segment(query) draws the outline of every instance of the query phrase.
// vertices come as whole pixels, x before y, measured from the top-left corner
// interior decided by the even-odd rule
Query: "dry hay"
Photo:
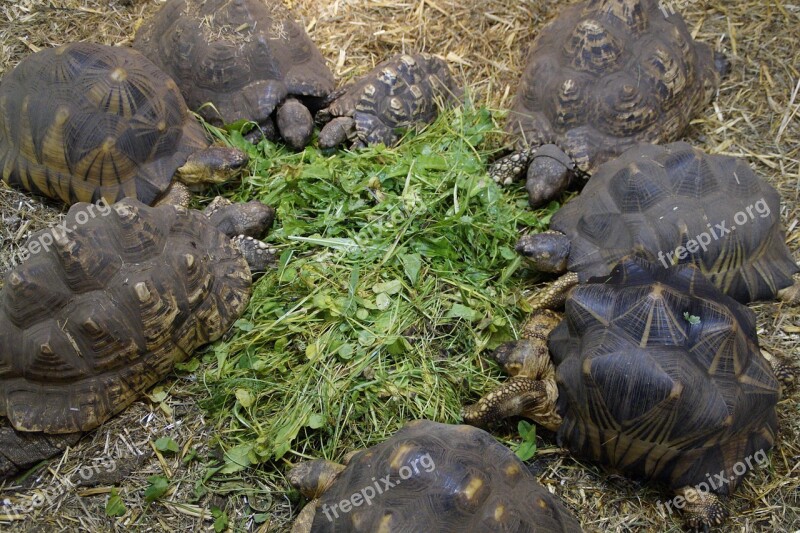
[[[232,493],[218,483],[206,494],[191,496],[204,471],[197,462],[181,463],[180,459],[196,446],[203,455],[209,435],[200,412],[185,392],[189,386],[180,380],[169,387],[175,413],[171,417],[152,403],[139,402],[87,439],[37,479],[27,481],[47,496],[42,508],[0,525],[4,530],[21,531],[48,526],[60,531],[125,529],[150,530],[211,529],[209,510],[215,505],[227,511],[236,527],[262,531],[284,530],[292,512],[281,487],[269,486],[253,471],[232,482]],[[730,55],[733,67],[713,106],[695,122],[686,140],[711,152],[745,156],[782,193],[788,243],[800,260],[800,71],[800,49],[795,30],[800,24],[800,5],[781,2],[674,0],[673,5],[683,13],[696,36]],[[474,100],[498,109],[509,105],[528,45],[537,28],[556,13],[559,2],[548,1],[420,0],[401,2],[354,0],[292,0],[285,3],[295,9],[341,81],[364,72],[391,53],[403,50],[423,50],[443,57],[469,86]],[[38,48],[84,39],[111,44],[127,44],[138,20],[158,9],[157,1],[110,2],[86,0],[0,0],[0,74]],[[574,461],[547,439],[535,462],[542,481],[567,502],[589,530],[626,531],[677,531],[677,520],[665,518],[655,503],[666,494]],[[728,503],[734,516],[725,526],[735,531],[790,531],[800,528],[800,421],[797,417],[800,391],[795,387],[779,405],[781,432],[769,468],[755,469]],[[0,236],[6,261],[27,230],[40,229],[57,217],[58,210],[0,186]],[[759,333],[764,351],[779,357],[796,357],[800,349],[800,312],[775,302],[753,306],[759,317]],[[130,467],[118,489],[131,513],[119,521],[105,517],[104,506],[112,485],[120,479],[99,477],[98,486],[67,488],[83,472],[98,471],[97,458],[116,458]],[[147,509],[141,496],[148,475],[166,472],[178,481],[165,499]],[[187,445],[176,458],[153,453],[148,441],[166,434]],[[2,497],[30,503],[31,488],[18,492],[4,490]],[[258,526],[250,518],[260,510],[268,513],[267,521]],[[138,460],[137,450],[151,454]],[[252,487],[250,494],[240,487]]]

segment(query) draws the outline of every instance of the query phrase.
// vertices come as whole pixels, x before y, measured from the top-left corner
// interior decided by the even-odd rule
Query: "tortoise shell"
[[[336,531],[396,531],[483,532],[494,531],[537,532],[580,532],[580,526],[556,498],[537,482],[534,476],[515,455],[486,432],[471,426],[442,424],[424,420],[409,423],[385,442],[355,454],[331,487],[320,496],[312,528],[313,532]],[[343,513],[340,503],[375,486],[375,497],[366,505],[360,505]]]
[[[724,472],[731,483],[707,488],[723,495],[733,491],[744,473],[737,463],[766,452],[773,444],[777,429],[776,406],[781,388],[759,348],[753,311],[719,292],[692,264],[666,269],[637,258],[618,265],[608,277],[575,287],[566,301],[566,317],[549,336],[549,349],[557,366],[558,408],[564,419],[558,431],[558,442],[577,454],[634,477],[664,482],[673,488],[708,483],[709,475]]]
[[[567,267],[583,281],[591,277],[607,275],[622,257],[636,253],[664,267],[676,263],[694,263],[721,290],[741,302],[775,298],[777,291],[792,284],[792,275],[800,270],[787,247],[780,221],[780,197],[775,189],[752,171],[744,159],[720,155],[709,155],[683,142],[661,145],[640,144],[601,166],[588,182],[582,193],[564,206],[551,219],[550,228],[565,233],[571,241]]]
[[[334,90],[333,76],[320,52],[301,26],[292,19],[293,15],[277,0],[169,0],[154,17],[137,31],[133,46],[172,76],[177,81],[190,108],[198,111],[206,120],[227,123],[241,119],[264,122],[287,96],[324,97]],[[209,102],[214,106],[202,106]]]
[[[69,203],[95,201],[102,198],[111,203],[126,197],[134,197],[149,205],[168,188],[175,172],[191,154],[210,145],[202,128],[191,115],[174,81],[146,58],[134,50],[80,42],[41,51],[26,57],[0,81],[0,172],[5,183]]]
[[[333,117],[352,117],[355,121],[357,145],[365,145],[383,143],[388,146],[394,145],[400,138],[398,128],[406,128],[418,123],[430,123],[438,116],[439,105],[454,101],[461,91],[454,81],[446,63],[440,59],[424,53],[414,54],[399,54],[382,62],[356,82],[341,89],[336,95],[332,96],[333,102],[317,114],[318,122],[325,123]]]
[[[251,277],[246,263],[229,238],[216,229],[201,213],[171,206],[152,208],[130,198],[111,206],[78,203],[72,206],[63,225],[34,234],[28,242],[29,258],[7,274],[0,302],[0,413],[19,431],[62,433],[91,430],[130,404],[139,394],[169,373],[173,365],[202,345],[220,337],[241,314],[249,301]]]
[[[693,116],[710,101],[717,89],[719,78],[711,48],[706,44],[693,40],[681,16],[668,10],[658,0],[593,0],[567,7],[558,16],[541,30],[533,43],[506,127],[509,132],[517,137],[519,148],[554,143],[568,154],[580,170],[591,173],[601,163],[621,153],[637,142],[671,142],[679,137]]]

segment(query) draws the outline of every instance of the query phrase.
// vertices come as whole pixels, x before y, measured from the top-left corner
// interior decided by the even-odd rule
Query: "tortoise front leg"
[[[555,378],[555,368],[550,358],[547,343],[547,336],[560,320],[558,314],[550,311],[534,314],[523,327],[522,339],[505,344],[497,349],[492,356],[508,374],[512,377],[495,390],[483,397],[476,404],[463,408],[462,413],[465,422],[469,424],[484,427],[496,421],[512,416],[524,416],[550,430],[555,430],[561,425],[562,420],[556,409],[558,390]]]
[[[555,431],[561,425],[562,419],[555,409],[555,402],[558,396],[555,381],[534,380],[526,377],[516,376],[511,378],[495,390],[480,399],[477,403],[463,408],[462,416],[465,423],[483,428],[494,422],[513,416],[523,416],[550,430]]]
[[[578,273],[568,272],[530,297],[528,301],[534,311],[546,309],[556,309],[563,308],[566,298],[570,290],[579,283]]]

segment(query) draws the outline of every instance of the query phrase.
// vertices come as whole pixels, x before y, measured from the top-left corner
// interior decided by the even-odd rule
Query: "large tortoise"
[[[188,104],[208,121],[228,123],[244,119],[257,122],[269,137],[273,137],[276,127],[288,145],[294,149],[301,149],[309,142],[313,129],[312,113],[334,88],[333,76],[321,54],[302,26],[293,20],[293,14],[278,0],[171,0],[137,31],[133,46],[175,78]]]
[[[534,308],[558,305],[570,286],[593,277],[607,275],[622,257],[635,253],[663,267],[678,263],[694,263],[722,291],[743,303],[779,297],[787,301],[800,301],[800,280],[793,285],[793,275],[800,271],[787,246],[780,220],[780,196],[774,188],[751,170],[745,159],[706,153],[683,142],[664,145],[640,144],[601,166],[580,194],[555,213],[550,222],[550,231],[522,237],[516,248],[540,271],[562,273],[568,270],[553,286],[535,295]]]
[[[747,470],[767,462],[766,452],[772,447],[777,429],[776,404],[781,393],[778,380],[759,350],[753,311],[719,292],[694,265],[681,265],[666,269],[636,257],[622,263],[607,277],[576,287],[566,301],[566,319],[560,323],[552,310],[536,314],[519,341],[502,346],[494,356],[511,378],[477,403],[464,409],[464,421],[481,426],[509,416],[522,415],[557,433],[558,442],[580,456],[600,463],[610,470],[638,478],[665,483],[684,499],[675,501],[680,509],[686,503],[689,525],[719,524],[727,514],[717,496],[731,494]],[[723,474],[728,482],[714,484],[709,473]]]
[[[202,127],[190,113],[174,81],[145,57],[132,49],[80,42],[41,51],[27,57],[0,80],[0,173],[5,183],[69,203],[98,201],[101,197],[110,204],[129,196],[150,205],[157,200],[186,203],[185,189],[173,184],[173,177],[190,187],[227,181],[248,159],[243,152],[229,147],[211,146]]]
[[[509,450],[484,431],[470,426],[443,424],[419,419],[409,423],[385,442],[351,456],[346,467],[326,460],[317,460],[299,464],[288,473],[289,480],[304,496],[314,499],[302,511],[291,530],[295,533],[338,531],[369,532],[500,532],[581,532],[579,524],[557,499],[538,483],[526,466]]]
[[[692,118],[711,100],[718,86],[720,74],[729,68],[723,56],[714,54],[708,45],[694,40],[680,15],[665,8],[660,0],[592,0],[567,7],[539,33],[533,43],[506,126],[507,131],[516,138],[516,152],[496,162],[489,171],[497,182],[508,183],[527,170],[531,206],[538,206],[556,195],[578,174],[593,173],[598,165],[616,156],[637,142],[671,142],[680,137]]]
[[[325,150],[334,148],[350,139],[354,148],[380,143],[392,147],[400,138],[400,130],[418,124],[431,123],[438,115],[439,107],[453,101],[462,93],[454,81],[445,62],[428,54],[414,54],[398,54],[382,62],[360,79],[339,89],[329,97],[327,107],[319,111],[316,116],[317,124],[324,125],[319,136],[319,147]]]
[[[200,212],[170,205],[148,207],[132,198],[113,205],[77,203],[72,206],[62,226],[38,232],[29,239],[30,258],[7,274],[0,302],[0,414],[9,420],[0,427],[0,478],[52,455],[129,405],[140,393],[167,375],[175,363],[185,358],[198,347],[219,338],[243,312],[250,298],[251,272],[244,257],[231,240]]]

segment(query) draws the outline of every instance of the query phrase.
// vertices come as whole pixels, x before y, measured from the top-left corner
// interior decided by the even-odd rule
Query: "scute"
[[[680,262],[695,264],[725,293],[742,302],[773,298],[777,291],[792,284],[792,276],[799,270],[786,245],[780,222],[780,201],[777,191],[751,170],[745,160],[727,156],[709,155],[683,142],[661,145],[640,144],[601,166],[578,197],[569,202],[552,217],[550,228],[567,234],[571,241],[568,269],[579,274],[581,280],[607,275],[620,259],[634,252],[662,266]],[[690,241],[696,244],[681,260],[676,253],[677,248],[690,246]],[[699,245],[698,239],[705,241],[705,249]]]
[[[52,229],[33,234],[31,242],[55,241],[8,273],[0,299],[0,339],[4,344],[0,361],[0,416],[7,416],[16,430],[67,433],[91,430],[135,400],[138,394],[160,379],[178,362],[200,346],[219,337],[243,311],[250,299],[250,272],[238,249],[199,212],[167,206],[150,208],[133,199],[127,199],[103,211],[96,205],[77,203],[71,208],[63,225],[71,231]]]
[[[548,343],[555,362],[559,394],[558,407],[565,419],[557,434],[560,443],[579,455],[635,477],[660,481],[675,489],[707,481],[708,472],[725,473],[732,482],[716,488],[724,495],[734,490],[743,473],[733,471],[736,461],[772,446],[777,429],[776,404],[780,395],[780,386],[758,347],[753,311],[719,292],[693,265],[683,265],[669,269],[635,258],[623,261],[609,276],[575,287],[566,302],[566,317],[551,334]]]
[[[44,50],[29,56],[4,76],[0,91],[0,172],[5,183],[69,203],[104,199],[109,202],[132,196],[149,205],[167,189],[177,168],[185,162],[188,155],[209,145],[202,128],[189,114],[185,103],[171,78],[135,50],[81,42]]]
[[[388,440],[354,456],[332,486],[320,497],[312,529],[316,532],[347,530],[370,531],[465,531],[580,532],[579,525],[550,493],[537,483],[534,477],[510,450],[499,444],[488,433],[472,427],[447,425],[428,421],[416,421],[408,424]],[[376,484],[381,490],[368,505],[363,504],[335,517],[331,507]],[[397,484],[384,490],[383,478]]]

